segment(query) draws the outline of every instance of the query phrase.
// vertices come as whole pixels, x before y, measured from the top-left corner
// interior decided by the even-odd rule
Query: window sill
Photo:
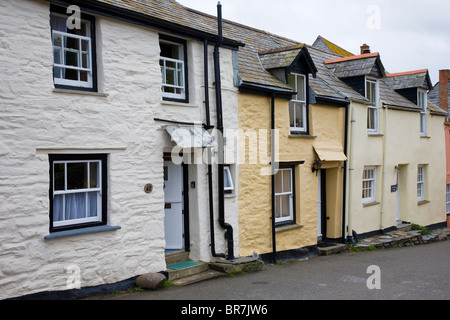
[[[429,203],[431,202],[428,200],[418,200],[418,205],[423,205]]]
[[[166,100],[162,99],[161,102],[162,105],[169,106],[183,107],[194,108],[198,108],[198,106],[193,104],[191,104],[188,102],[184,102],[174,101]]]
[[[54,93],[73,94],[87,95],[89,96],[108,97],[109,95],[110,94],[96,92],[79,90],[73,89],[66,89],[54,88],[53,91]]]
[[[385,134],[378,133],[374,133],[368,132],[368,136],[371,137],[383,137],[384,135]]]
[[[423,139],[431,139],[431,137],[427,135],[421,135],[420,138]]]
[[[318,136],[313,136],[306,134],[296,134],[291,132],[291,135],[290,133],[289,138],[294,138],[311,139],[316,139],[317,137]]]
[[[88,234],[98,233],[112,231],[120,230],[122,228],[118,226],[97,226],[99,227],[94,227],[81,229],[71,230],[59,232],[52,233],[44,237],[45,240],[50,240],[69,237]]]
[[[302,225],[294,224],[287,224],[289,225],[284,225],[276,226],[276,228],[275,228],[277,233],[280,232],[288,231],[296,229],[300,229],[304,227]]]
[[[378,202],[374,201],[376,202],[363,203],[363,207],[368,207],[378,205],[381,203],[379,202]]]

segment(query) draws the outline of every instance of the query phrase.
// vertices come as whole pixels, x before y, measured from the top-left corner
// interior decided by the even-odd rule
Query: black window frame
[[[49,211],[49,232],[52,233],[94,227],[103,226],[107,225],[108,199],[108,154],[49,154],[49,202],[50,206]],[[102,205],[101,222],[83,223],[60,227],[54,227],[53,214],[53,183],[54,179],[53,172],[53,165],[55,161],[86,161],[89,160],[96,160],[101,161],[102,166],[101,176],[102,182],[101,186],[102,200]]]
[[[63,89],[81,91],[94,92],[98,92],[98,79],[97,68],[96,31],[96,19],[94,16],[81,12],[79,17],[83,20],[86,20],[90,22],[91,54],[92,62],[91,60],[92,68],[92,87],[83,87],[59,84],[55,84],[55,80],[54,67],[53,70],[53,83],[55,88],[59,89]],[[51,15],[55,13],[56,14],[67,16],[68,19],[70,16],[67,12],[67,7],[57,6],[59,5],[50,4],[50,22],[51,34],[53,34],[53,28],[52,24]]]
[[[183,98],[164,97],[164,93],[162,91],[162,87],[161,89],[162,95],[163,93],[163,98],[161,98],[165,101],[168,101],[184,103],[189,103],[189,84],[188,61],[187,42],[186,40],[174,37],[168,36],[164,34],[160,34],[159,37],[159,43],[166,41],[168,42],[172,42],[180,45],[183,46],[184,73],[185,93],[185,97]]]

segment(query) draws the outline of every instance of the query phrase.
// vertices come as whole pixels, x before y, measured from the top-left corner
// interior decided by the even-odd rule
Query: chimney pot
[[[371,53],[370,48],[370,46],[366,44],[364,44],[360,47],[361,49],[361,54],[364,54]]]

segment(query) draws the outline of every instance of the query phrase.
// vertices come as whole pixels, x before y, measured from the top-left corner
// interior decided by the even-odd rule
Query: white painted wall
[[[98,78],[100,95],[76,92],[72,93],[58,92],[54,89],[52,69],[53,57],[49,19],[49,3],[45,1],[19,0],[3,0],[0,4],[0,63],[2,71],[0,81],[0,286],[0,299],[46,291],[67,290],[68,268],[75,266],[80,269],[81,287],[87,287],[117,282],[145,273],[165,270],[163,163],[163,153],[174,145],[156,118],[184,121],[204,121],[203,90],[203,43],[188,40],[191,99],[188,105],[162,102],[159,60],[159,34],[154,30],[96,16]],[[50,240],[43,240],[49,233],[49,166],[48,155],[61,153],[107,153],[109,165],[108,225],[122,227],[117,231]],[[192,179],[196,180],[198,188],[191,191],[192,258],[210,260],[208,203],[204,197],[207,193],[206,166],[200,165],[190,172]],[[237,114],[237,93],[233,86],[232,54],[229,50],[221,49],[226,125],[237,126],[235,118],[226,116]],[[232,200],[227,200],[227,214],[233,224],[237,225],[237,208]],[[225,248],[222,231],[217,227],[215,240],[220,249]],[[150,195],[143,192],[146,183],[154,184],[154,190]],[[214,115],[215,106],[212,102],[211,108]],[[209,62],[212,68],[212,54]]]

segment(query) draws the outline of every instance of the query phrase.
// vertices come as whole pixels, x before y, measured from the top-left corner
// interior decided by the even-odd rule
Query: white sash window
[[[54,63],[54,81],[55,85],[59,85],[86,88],[93,88],[93,82],[92,43],[91,34],[91,22],[86,20],[81,20],[79,29],[74,28],[73,30],[67,28],[67,16],[54,13],[51,16],[52,36]]]

